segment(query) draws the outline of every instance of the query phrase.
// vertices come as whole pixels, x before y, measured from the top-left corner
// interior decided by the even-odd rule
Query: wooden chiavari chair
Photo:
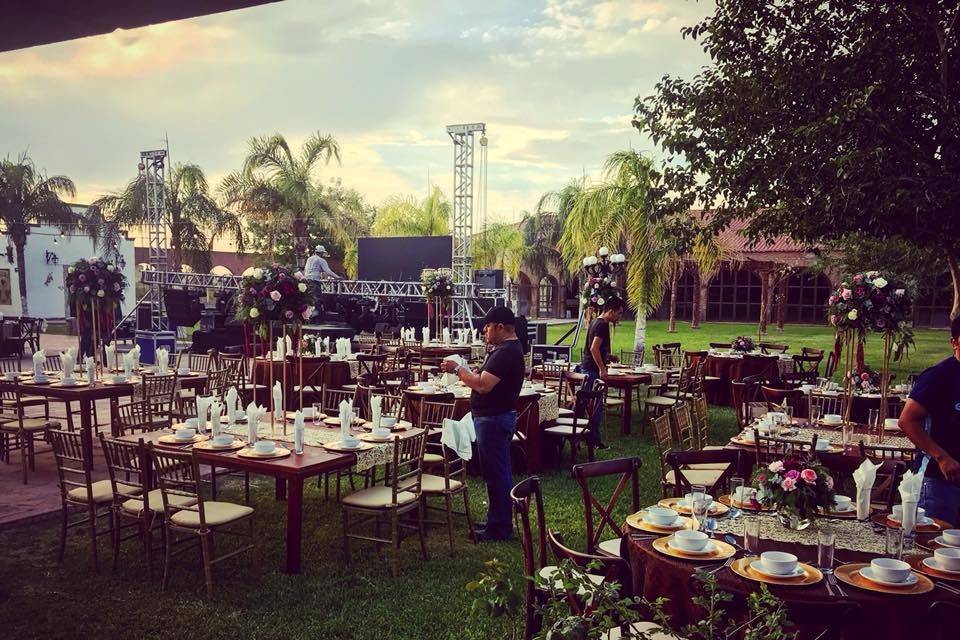
[[[179,376],[175,373],[168,375],[153,375],[147,374],[143,376],[140,388],[143,400],[147,406],[148,418],[152,430],[168,427],[172,425],[174,414],[174,402],[179,384]]]
[[[442,521],[431,521],[424,517],[423,524],[447,524],[449,552],[452,557],[454,553],[453,516],[463,516],[467,524],[469,537],[475,541],[473,521],[470,513],[466,463],[456,453],[441,442],[431,442],[427,440],[424,451],[424,457],[428,455],[427,451],[440,458],[439,462],[435,461],[431,463],[431,470],[438,473],[421,473],[421,500],[425,514],[431,511],[443,511],[446,518]],[[463,497],[463,511],[454,510],[453,501],[458,495]],[[443,506],[434,506],[429,503],[430,498],[443,500]],[[425,469],[428,461],[423,459],[421,467]]]
[[[817,433],[813,434],[810,441],[798,441],[794,439],[788,439],[760,434],[759,430],[754,429],[756,464],[760,466],[765,466],[777,460],[781,460],[788,455],[809,455],[816,452]]]
[[[807,415],[810,417],[817,416],[821,419],[828,414],[845,415],[846,397],[841,393],[827,394],[813,390],[809,393],[808,400],[808,411]]]
[[[672,470],[667,474],[674,491],[674,497],[681,497],[691,490],[691,485],[702,485],[707,487],[707,494],[719,495],[715,492],[727,492],[730,478],[738,474],[742,466],[740,451],[725,449],[710,449],[712,450],[672,451],[667,454],[666,461]]]
[[[48,432],[61,426],[59,422],[45,417],[25,417],[24,410],[26,405],[23,400],[23,396],[18,383],[0,379],[0,398],[4,399],[0,411],[0,444],[5,462],[9,463],[11,451],[19,449],[21,453],[22,476],[24,485],[28,483],[28,471],[35,471],[36,443],[49,441]]]
[[[573,417],[564,417],[558,418],[556,426],[548,427],[543,431],[544,436],[554,439],[558,444],[558,460],[561,456],[564,443],[569,442],[571,447],[571,462],[575,462],[580,445],[585,442],[588,450],[588,460],[592,462],[594,458],[594,445],[589,437],[591,420],[601,411],[606,393],[606,384],[600,380],[596,380],[590,389],[581,388],[577,391]]]
[[[445,419],[453,419],[455,407],[453,402],[424,401],[420,404],[419,419],[417,426],[429,432],[435,430],[441,430]]]
[[[637,350],[620,350],[620,362],[635,367],[639,367],[643,365],[645,351],[641,344],[641,348]]]

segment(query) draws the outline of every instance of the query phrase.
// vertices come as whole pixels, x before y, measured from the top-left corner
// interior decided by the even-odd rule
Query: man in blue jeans
[[[477,541],[506,540],[512,538],[512,522],[509,492],[512,486],[510,451],[517,420],[517,405],[525,374],[525,362],[523,349],[515,331],[515,316],[509,308],[493,307],[484,318],[484,336],[487,343],[494,346],[479,371],[475,373],[453,361],[444,361],[441,368],[448,373],[455,373],[462,382],[472,390],[471,407],[476,433],[482,472],[488,491],[488,511],[486,524],[478,524]]]
[[[951,356],[924,371],[916,381],[899,418],[899,426],[908,438],[928,456],[919,506],[924,508],[927,516],[940,518],[955,526],[960,526],[960,439],[960,316],[952,321],[950,344],[953,352]]]

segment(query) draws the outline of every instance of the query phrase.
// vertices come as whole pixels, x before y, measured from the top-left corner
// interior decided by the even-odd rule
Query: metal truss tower
[[[481,132],[480,145],[486,145],[485,123],[469,123],[471,124],[450,125],[446,129],[454,144],[453,234],[452,253],[452,263],[453,279],[455,285],[472,285],[474,281],[472,239],[474,231],[473,223],[474,203],[474,161],[475,133]],[[455,328],[468,328],[472,326],[472,300],[453,298],[452,323]]]
[[[145,192],[144,206],[148,225],[148,260],[151,271],[166,272],[168,268],[167,259],[167,233],[168,223],[165,199],[165,176],[164,165],[167,152],[163,150],[142,151],[139,167],[139,172],[144,184]],[[153,285],[146,302],[151,306],[151,331],[165,331],[168,326],[163,307],[163,296],[159,286]]]

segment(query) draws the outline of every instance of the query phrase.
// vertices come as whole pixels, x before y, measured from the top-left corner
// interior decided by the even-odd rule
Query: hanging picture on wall
[[[9,269],[0,269],[0,305],[12,305],[11,274]]]

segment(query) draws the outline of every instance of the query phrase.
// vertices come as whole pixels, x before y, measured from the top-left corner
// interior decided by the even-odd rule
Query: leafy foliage
[[[444,300],[448,299],[453,296],[454,290],[454,285],[452,277],[449,273],[437,270],[427,274],[423,281],[423,290],[425,297],[429,300],[437,299]]]
[[[522,231],[515,225],[497,222],[490,225],[473,239],[473,255],[475,268],[481,268],[502,269],[510,278],[517,279],[527,250]]]
[[[852,331],[861,339],[869,332],[877,332],[891,337],[896,346],[898,359],[913,342],[912,317],[912,301],[904,284],[891,275],[884,275],[877,271],[869,271],[846,277],[828,301],[828,316],[830,323],[840,331]]]
[[[421,201],[410,195],[394,195],[387,199],[378,211],[371,230],[373,236],[442,236],[450,234],[449,221],[451,213],[451,205],[438,187],[434,187],[429,195]]]
[[[466,585],[466,590],[472,595],[471,614],[476,615],[483,614],[496,619],[501,617],[507,626],[510,640],[519,638],[521,633],[519,622],[522,618],[523,602],[514,580],[506,564],[494,558],[484,563],[484,569],[478,574],[477,578]]]
[[[829,471],[814,457],[807,458],[795,455],[787,455],[784,459],[775,461],[766,466],[758,467],[754,472],[753,483],[759,490],[758,497],[750,500],[758,500],[761,506],[773,505],[779,510],[784,510],[795,514],[802,519],[811,517],[821,510],[828,511],[833,505],[835,495],[833,481]]]

